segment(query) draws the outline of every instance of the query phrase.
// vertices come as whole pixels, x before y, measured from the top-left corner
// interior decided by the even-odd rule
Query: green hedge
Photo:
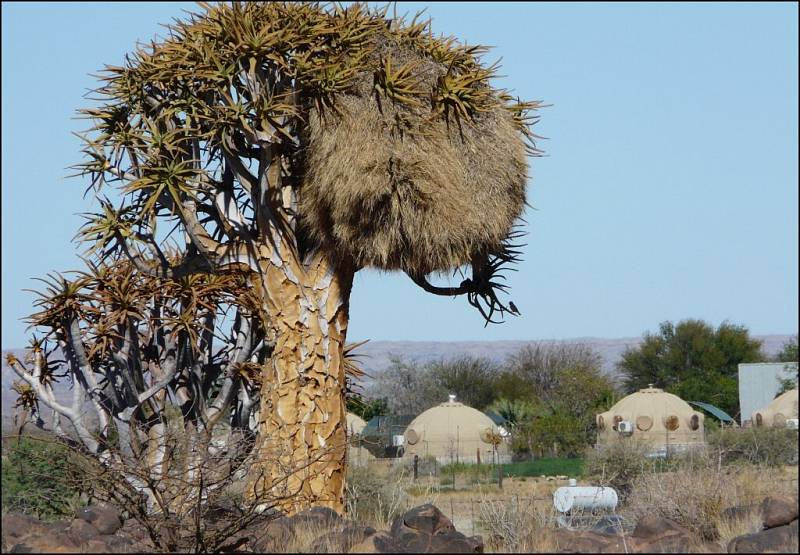
[[[506,476],[538,476],[545,475],[549,476],[558,475],[565,475],[571,477],[576,477],[581,475],[583,471],[584,459],[580,458],[542,458],[534,460],[502,465]]]
[[[580,458],[542,458],[533,460],[500,465],[503,469],[504,477],[528,477],[562,475],[573,477],[579,476],[583,473],[584,460]],[[489,464],[475,464],[454,463],[440,466],[439,475],[443,485],[452,483],[452,479],[447,479],[454,474],[474,482],[493,481],[497,480],[497,468]]]

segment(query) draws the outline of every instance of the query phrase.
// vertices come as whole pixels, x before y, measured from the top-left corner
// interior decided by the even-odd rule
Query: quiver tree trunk
[[[269,319],[267,337],[274,341],[273,354],[263,367],[258,442],[253,466],[248,477],[247,492],[257,498],[279,499],[278,506],[290,514],[312,506],[326,506],[342,513],[345,472],[346,427],[344,347],[348,320],[349,298],[354,273],[350,264],[330,262],[323,253],[318,253],[304,265],[291,260],[262,260],[262,273],[258,282]]]

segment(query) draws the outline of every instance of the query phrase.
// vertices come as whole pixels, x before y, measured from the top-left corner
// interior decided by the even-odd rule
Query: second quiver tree
[[[80,234],[104,260],[123,258],[141,275],[177,281],[193,274],[235,274],[252,301],[248,314],[262,326],[263,343],[247,362],[257,365],[260,383],[253,468],[248,474],[248,494],[279,490],[282,508],[291,512],[316,504],[342,511],[345,468],[345,344],[350,290],[355,272],[366,267],[403,271],[425,291],[446,296],[465,295],[489,323],[517,308],[499,300],[503,267],[518,260],[515,224],[524,209],[528,156],[538,154],[531,129],[537,102],[521,102],[490,85],[496,68],[482,65],[483,47],[462,45],[451,37],[434,36],[427,21],[408,22],[358,4],[345,7],[289,3],[204,4],[202,12],[168,26],[168,37],[137,49],[121,67],[107,66],[99,90],[100,106],[82,111],[95,125],[84,137],[87,161],[79,166],[98,198],[110,186],[118,193],[119,203],[102,200],[103,212],[92,216]],[[458,271],[464,278],[456,288],[431,285],[428,275]],[[133,331],[125,340],[133,345],[142,339]],[[177,256],[164,255],[168,244],[179,250]],[[178,382],[169,382],[164,389],[173,392]]]

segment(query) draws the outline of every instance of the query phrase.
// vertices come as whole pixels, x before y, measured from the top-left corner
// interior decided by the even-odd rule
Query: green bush
[[[790,464],[797,464],[798,456],[798,431],[782,428],[760,428],[752,427],[747,429],[733,428],[721,428],[708,434],[707,439],[711,453],[717,455],[725,464],[738,463],[747,463],[760,465],[775,466]]]
[[[13,440],[4,445],[2,469],[2,506],[4,512],[11,511],[27,514],[45,520],[53,520],[72,515],[75,507],[79,504],[80,494],[76,486],[79,482],[79,465],[69,447],[50,439],[21,438],[19,441]]]
[[[530,456],[555,458],[574,457],[579,456],[591,442],[590,435],[582,421],[574,416],[565,412],[553,412],[537,416],[531,420],[517,425],[513,428],[511,446],[512,452],[516,460],[529,458]]]
[[[612,441],[607,444],[587,450],[584,469],[584,475],[597,481],[600,485],[613,487],[618,494],[620,501],[624,501],[631,492],[634,482],[644,474],[656,471],[665,462],[648,457],[651,447],[645,443],[634,440],[626,440],[622,441]]]

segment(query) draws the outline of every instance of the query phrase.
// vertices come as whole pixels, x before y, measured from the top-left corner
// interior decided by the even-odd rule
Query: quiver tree
[[[489,84],[496,68],[481,64],[482,47],[461,45],[453,38],[433,36],[429,23],[386,18],[386,10],[371,10],[362,5],[323,7],[316,4],[238,3],[211,6],[168,27],[168,37],[137,49],[122,67],[107,66],[99,93],[101,106],[82,111],[95,125],[84,137],[88,161],[80,166],[98,195],[105,185],[117,188],[121,200],[116,208],[104,202],[104,211],[90,220],[82,234],[103,256],[125,255],[139,273],[174,280],[196,273],[236,272],[243,277],[261,315],[270,355],[260,362],[261,382],[256,460],[273,462],[261,472],[251,472],[247,489],[252,495],[276,482],[254,478],[291,472],[282,492],[294,499],[284,507],[291,511],[315,503],[341,510],[345,461],[345,374],[343,350],[348,322],[348,300],[355,271],[367,267],[403,271],[428,293],[465,296],[490,322],[510,309],[497,298],[503,266],[516,260],[514,224],[524,208],[528,155],[537,154],[530,129],[538,103],[517,101]],[[454,271],[466,274],[457,288],[431,285],[428,275]],[[173,263],[162,253],[166,240],[182,245],[180,258]]]
[[[242,275],[200,273],[172,279],[136,272],[129,261],[117,258],[113,265],[93,264],[70,280],[59,274],[48,277],[36,303],[40,310],[28,320],[45,335],[33,338],[25,361],[8,354],[8,363],[23,380],[14,385],[20,396],[18,404],[41,427],[50,426],[51,431],[108,467],[137,497],[141,493],[147,509],[175,510],[198,499],[189,499],[202,470],[207,484],[242,473],[256,437],[261,368],[271,352],[257,301]],[[68,405],[57,399],[54,390],[56,380],[69,379],[73,395]],[[41,416],[42,404],[53,411],[49,423]],[[175,490],[175,481],[193,486]]]

